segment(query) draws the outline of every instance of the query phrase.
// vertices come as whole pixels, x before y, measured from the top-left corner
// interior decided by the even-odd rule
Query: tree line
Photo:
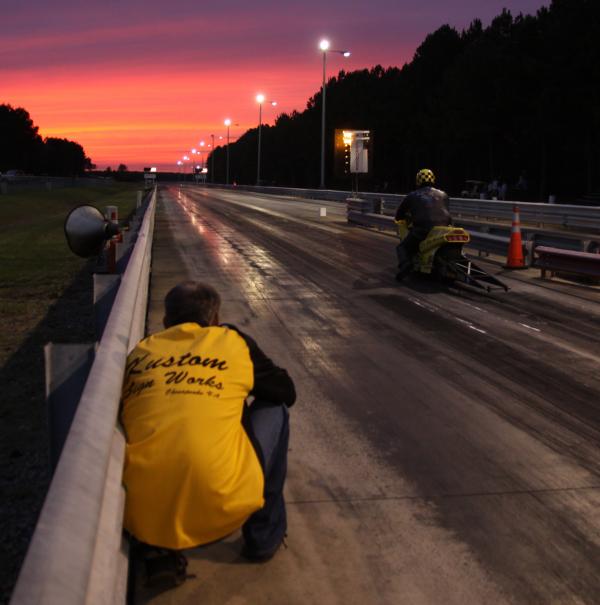
[[[21,170],[29,174],[45,174],[53,176],[75,176],[95,167],[80,144],[65,138],[48,137],[43,139],[38,133],[39,128],[33,122],[28,112],[22,108],[14,108],[8,104],[0,104],[0,172],[15,169]]]
[[[511,189],[519,178],[528,182],[530,199],[546,200],[549,194],[571,197],[600,190],[600,3],[596,0],[554,0],[535,14],[514,16],[506,9],[485,28],[479,19],[460,32],[446,24],[427,36],[410,61],[401,68],[380,66],[348,73],[341,71],[327,82],[326,182],[328,187],[349,188],[350,182],[333,174],[334,130],[341,128],[373,130],[373,171],[368,177],[361,178],[361,189],[404,192],[413,188],[415,171],[428,166],[437,173],[439,185],[457,194],[467,179],[506,181]],[[279,115],[273,127],[262,126],[261,180],[268,184],[296,187],[315,187],[319,186],[322,95],[320,90],[307,101],[305,111]],[[258,128],[253,128],[230,145],[230,181],[252,184],[256,179]],[[214,181],[225,182],[226,147],[218,147],[208,161],[214,165]]]

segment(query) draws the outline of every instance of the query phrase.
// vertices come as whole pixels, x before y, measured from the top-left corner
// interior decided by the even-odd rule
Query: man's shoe
[[[146,574],[146,586],[151,587],[172,588],[180,585],[187,579],[187,558],[179,552],[161,549],[147,554],[144,561]]]
[[[268,561],[273,558],[276,553],[282,545],[287,548],[284,538],[275,548],[269,550],[258,550],[251,548],[245,543],[241,551],[241,556],[250,562],[255,563],[264,563]]]

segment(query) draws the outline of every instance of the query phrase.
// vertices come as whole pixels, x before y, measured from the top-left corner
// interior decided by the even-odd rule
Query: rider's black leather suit
[[[405,220],[409,223],[412,223],[412,228],[422,230],[427,229],[428,232],[433,226],[447,225],[451,225],[451,217],[449,211],[449,199],[446,193],[438,189],[428,186],[418,189],[408,194],[397,208],[395,220]]]
[[[408,236],[398,245],[397,250],[399,265],[399,277],[410,270],[412,256],[418,251],[419,245],[427,236],[432,227],[448,225],[452,223],[449,211],[449,198],[445,192],[429,186],[424,186],[408,194],[401,203],[396,211],[395,220],[406,220],[410,228]]]

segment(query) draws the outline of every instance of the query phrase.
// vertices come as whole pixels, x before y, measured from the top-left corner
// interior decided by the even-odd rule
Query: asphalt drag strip
[[[173,190],[162,190],[156,222],[149,330],[159,330],[165,291],[185,278],[213,283],[223,296],[222,321],[234,323],[256,338],[262,348],[294,377],[300,397],[291,412],[292,433],[286,494],[289,520],[288,542],[267,565],[250,565],[240,557],[241,539],[239,532],[216,544],[189,551],[191,579],[172,592],[140,595],[139,603],[438,603],[597,603],[600,590],[600,456],[598,452],[600,384],[597,361],[599,316],[591,300],[512,279],[510,292],[495,296],[478,296],[469,292],[452,292],[429,283],[395,284],[393,269],[395,240],[346,225],[344,215],[330,211],[322,223],[316,206],[226,192]]]

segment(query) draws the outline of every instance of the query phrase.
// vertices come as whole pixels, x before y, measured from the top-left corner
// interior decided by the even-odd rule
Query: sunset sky
[[[350,59],[328,54],[328,76],[334,76],[340,69],[355,70],[379,64],[400,66],[409,60],[425,35],[446,22],[462,30],[477,16],[486,24],[505,7],[514,13],[533,13],[549,0],[363,0],[245,1],[160,0],[0,0],[0,102],[27,108],[43,136],[65,137],[79,142],[99,168],[125,163],[131,170],[151,165],[174,170],[176,161],[201,141],[225,135],[224,118],[232,118],[231,139],[258,124],[258,107],[254,99],[258,91],[279,103],[276,109],[264,103],[263,120],[272,123],[278,113],[304,109],[307,99],[320,88],[322,56],[317,47],[321,37],[329,37],[333,47],[352,50]]]

